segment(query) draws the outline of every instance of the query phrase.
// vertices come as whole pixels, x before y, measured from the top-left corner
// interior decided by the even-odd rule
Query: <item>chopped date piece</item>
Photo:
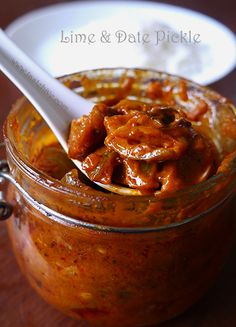
[[[123,163],[124,163],[124,184],[128,184],[129,187],[134,188],[138,188],[142,190],[151,189],[149,190],[154,190],[159,188],[160,187],[160,183],[158,179],[158,166],[156,162],[150,162],[140,161],[129,159],[125,159]]]
[[[72,121],[68,143],[69,152],[69,156],[74,159],[82,160],[97,148],[102,145],[106,135],[104,124],[104,118],[107,113],[108,109],[107,105],[101,104],[97,104],[93,109],[89,116],[82,116],[80,119]]]
[[[217,155],[214,148],[212,144],[202,136],[198,134],[191,141],[188,150],[179,160],[171,162],[165,162],[161,171],[160,175],[160,181],[162,185],[162,191],[167,191],[172,192],[183,188],[189,186],[199,183],[205,180],[210,176],[216,172],[217,168]]]
[[[82,164],[83,168],[91,179],[97,182],[100,182],[106,184],[111,184],[113,172],[115,167],[120,164],[120,160],[118,155],[115,151],[111,151],[104,146],[100,148],[93,153],[86,157]]]

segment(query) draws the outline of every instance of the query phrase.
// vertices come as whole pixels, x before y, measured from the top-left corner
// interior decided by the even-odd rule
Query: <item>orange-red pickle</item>
[[[153,193],[157,190],[170,191],[175,191],[205,180],[214,174],[217,170],[218,160],[217,152],[212,141],[201,133],[194,127],[181,107],[152,104],[146,104],[138,101],[124,99],[111,107],[104,104],[99,104],[95,106],[90,114],[72,122],[69,140],[69,156],[74,159],[83,160],[82,166],[91,180],[106,184],[116,183],[141,190],[145,193],[149,192]]]
[[[84,170],[92,181],[108,184],[112,183],[140,190],[144,194],[153,194],[158,195],[162,192],[173,192],[206,180],[216,173],[221,161],[214,142],[203,128],[210,129],[204,125],[204,116],[211,111],[206,101],[199,97],[193,104],[194,108],[189,109],[176,102],[177,97],[186,104],[191,97],[191,92],[188,92],[186,81],[181,79],[175,84],[171,83],[168,79],[164,81],[152,80],[147,84],[144,93],[148,102],[130,99],[129,94],[136,79],[124,76],[120,76],[120,89],[111,101],[106,100],[95,105],[90,114],[72,121],[68,141],[69,157],[81,161]],[[55,160],[56,166],[51,172],[48,161],[51,161],[49,153],[54,150],[43,149],[38,157],[33,158],[34,165],[53,177],[62,178],[61,174],[55,175],[55,170],[66,171],[65,162],[68,166],[68,160],[59,160],[60,166]],[[88,89],[95,85],[85,76],[82,81],[83,86]],[[74,175],[79,175],[74,171],[66,173]],[[78,181],[78,185],[86,187],[86,185]],[[63,181],[69,180],[65,175]],[[61,151],[58,146],[58,157]],[[235,122],[230,121],[231,127]]]

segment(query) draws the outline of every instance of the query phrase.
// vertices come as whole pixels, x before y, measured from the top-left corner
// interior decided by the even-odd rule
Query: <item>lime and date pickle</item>
[[[103,103],[96,104],[90,114],[72,121],[70,131],[68,143],[69,151],[69,157],[83,162],[82,166],[91,180],[105,184],[113,183],[140,190],[144,194],[148,194],[163,191],[170,192],[179,190],[185,187],[193,185],[205,180],[217,172],[219,164],[219,157],[213,142],[208,137],[198,130],[197,122],[209,109],[207,103],[200,99],[193,111],[186,110],[186,108],[175,103],[172,89],[165,91],[158,81],[152,81],[147,85],[146,95],[154,102],[148,103],[130,99],[124,96],[124,100],[119,98],[115,104]],[[181,80],[178,86],[179,95],[183,101],[188,101],[188,96],[185,82]],[[129,88],[132,81],[127,80],[125,86]],[[160,103],[154,103],[158,98]],[[129,92],[125,91],[125,95]]]

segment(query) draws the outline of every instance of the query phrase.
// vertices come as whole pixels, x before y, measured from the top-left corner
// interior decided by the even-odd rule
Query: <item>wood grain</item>
[[[86,327],[71,319],[66,317],[45,303],[31,288],[21,274],[15,261],[7,235],[5,223],[0,223],[0,230],[0,327]],[[203,299],[183,315],[171,321],[161,325],[160,327],[232,327],[236,325],[236,246],[235,245],[222,272],[214,286]],[[195,0],[191,1],[187,0],[163,1],[164,2],[185,6],[203,12],[220,20],[236,32],[236,22],[235,18],[236,6],[235,0],[229,0],[224,3],[218,0]],[[4,27],[12,20],[26,12],[44,5],[56,3],[62,1],[52,0],[8,0],[1,4],[0,17],[0,26]],[[0,72],[0,125],[1,127],[12,104],[20,94]],[[230,75],[218,82],[212,85],[213,88],[230,98],[236,103],[236,69]],[[236,209],[232,212],[236,217]]]

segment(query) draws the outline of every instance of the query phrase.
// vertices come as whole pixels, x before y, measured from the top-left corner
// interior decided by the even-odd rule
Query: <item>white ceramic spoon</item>
[[[0,69],[29,100],[44,119],[55,135],[65,151],[68,153],[67,139],[68,137],[68,131],[71,121],[89,113],[95,104],[90,102],[69,89],[56,79],[52,77],[42,69],[30,58],[9,39],[2,29],[0,29]],[[140,191],[112,184],[111,185],[96,183],[101,187],[106,189],[112,192],[124,195],[141,195]],[[76,166],[87,176],[87,174],[82,170],[81,162],[77,160],[73,160]]]

